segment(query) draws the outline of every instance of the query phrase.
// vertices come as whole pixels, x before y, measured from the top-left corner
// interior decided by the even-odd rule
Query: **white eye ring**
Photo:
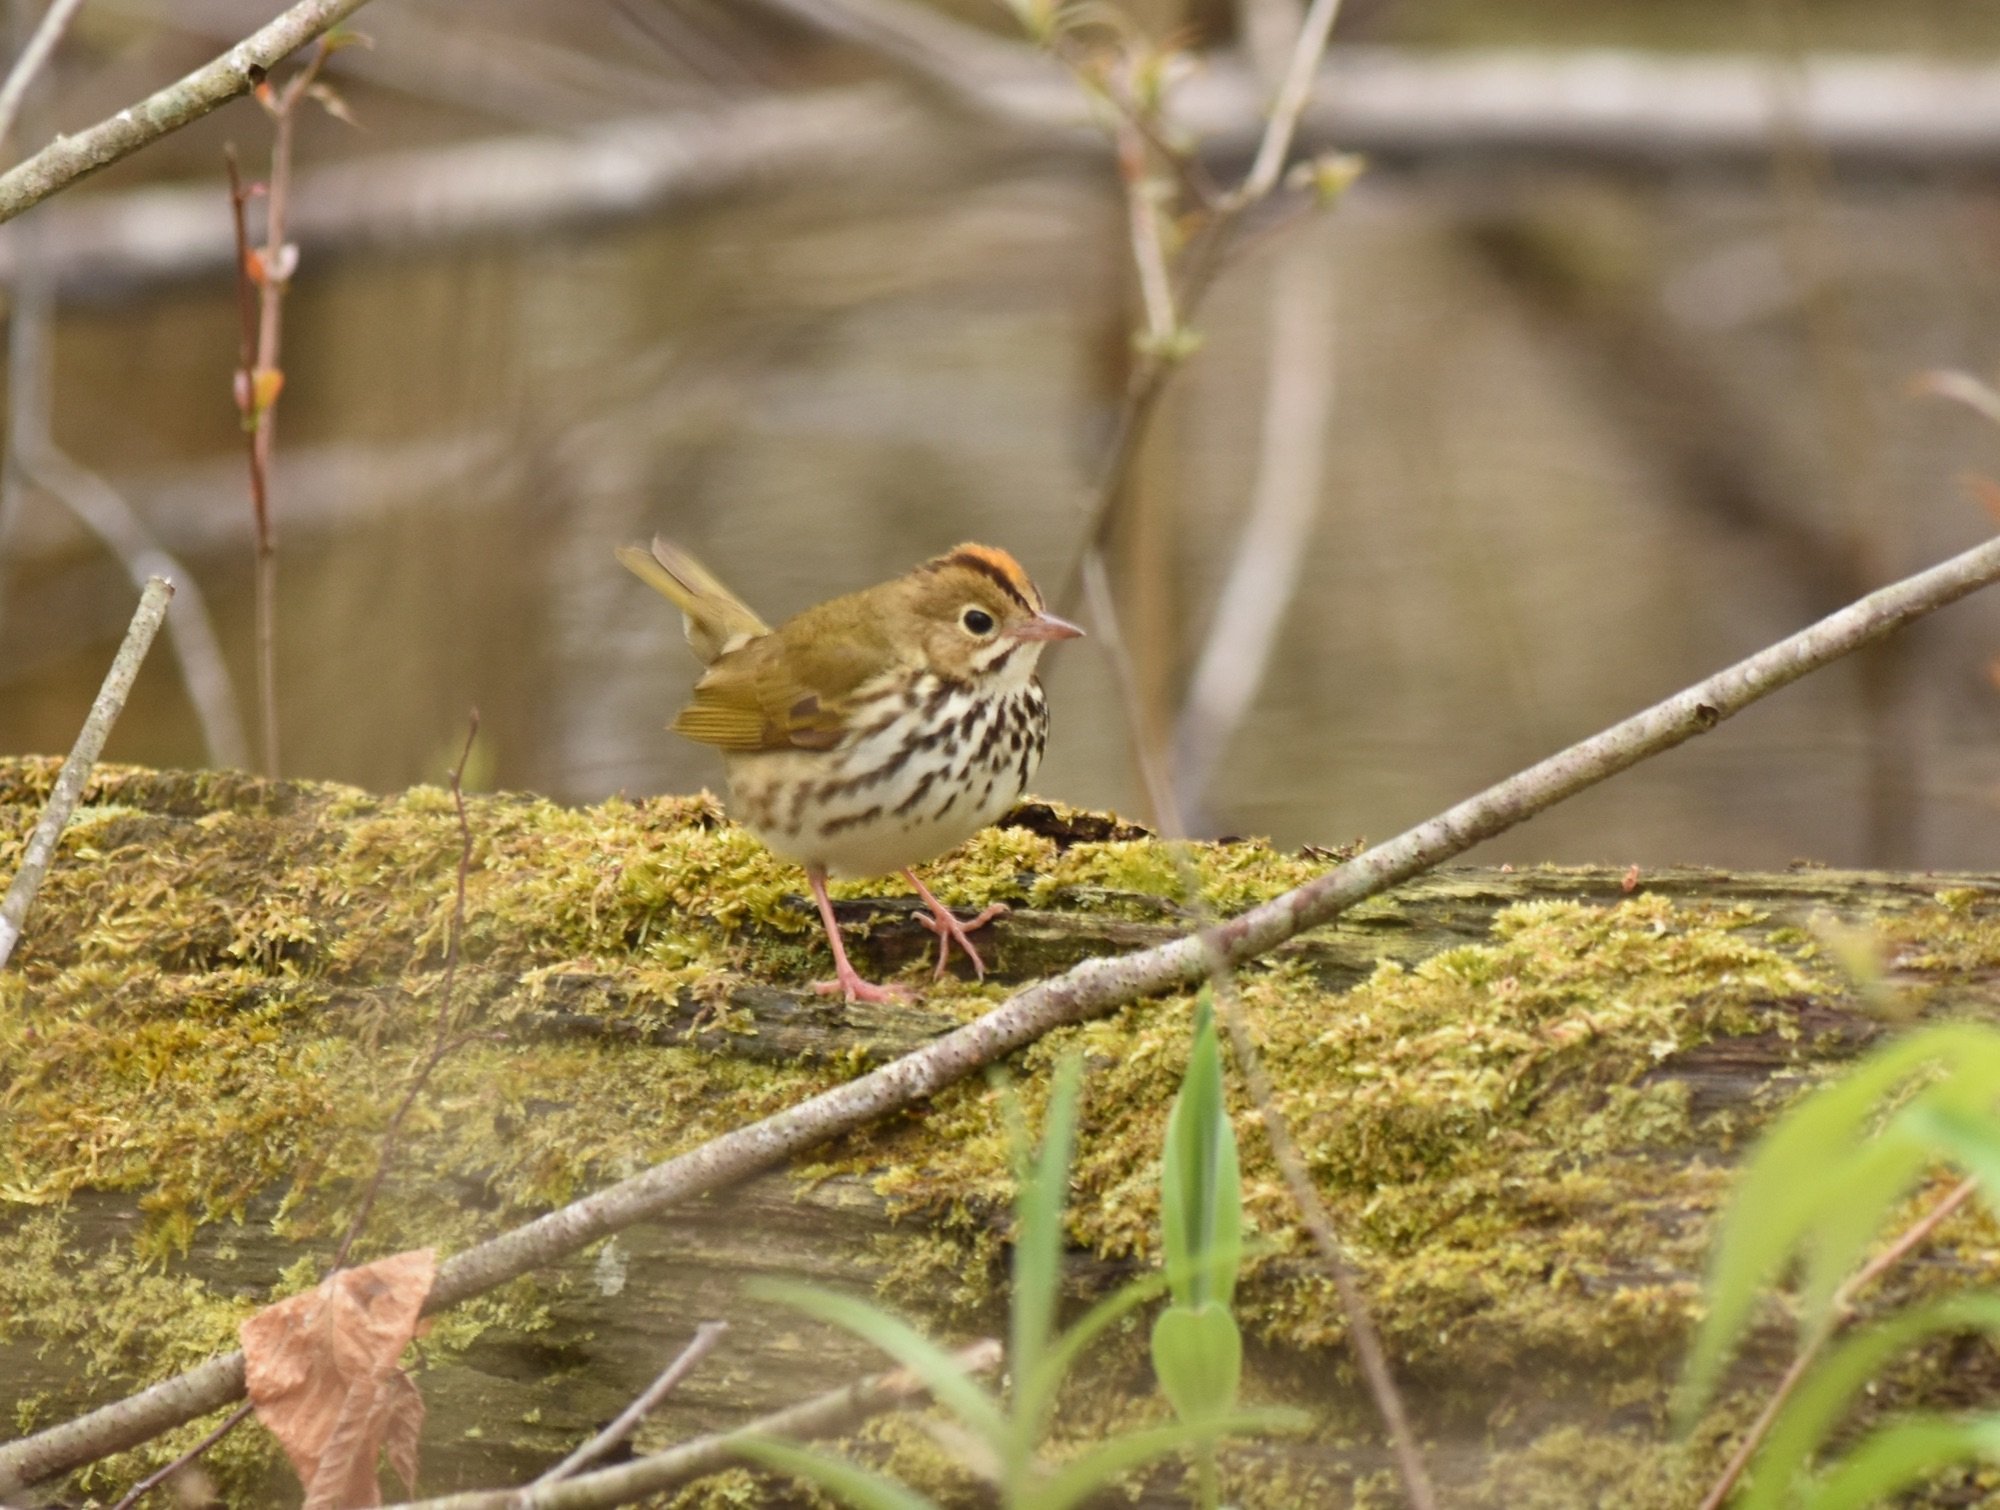
[[[984,637],[994,630],[996,622],[991,614],[978,607],[974,606],[964,609],[960,622],[967,631],[975,636]]]

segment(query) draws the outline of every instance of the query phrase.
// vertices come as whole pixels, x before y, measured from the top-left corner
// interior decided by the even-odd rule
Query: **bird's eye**
[[[975,635],[982,636],[991,633],[995,626],[995,621],[990,614],[979,608],[969,608],[964,611],[961,621],[966,630]]]

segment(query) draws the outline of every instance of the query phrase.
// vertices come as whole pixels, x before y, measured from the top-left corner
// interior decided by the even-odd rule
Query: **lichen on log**
[[[1579,1462],[1616,1462],[1620,1504],[1685,1504],[1763,1381],[1754,1367],[1691,1439],[1669,1439],[1664,1410],[1730,1160],[1777,1106],[1885,1028],[1838,962],[1833,929],[1866,934],[1909,1010],[1990,1015],[2000,884],[1986,877],[1531,869],[1439,871],[1291,943],[1237,979],[1279,1096],[1363,1278],[1421,1427],[1464,1503],[1586,1506],[1602,1501]],[[449,795],[105,767],[79,810],[0,993],[0,1407],[34,1428],[231,1347],[244,1313],[317,1277],[371,1169],[378,1134],[437,1012],[460,841]],[[1171,847],[1115,820],[1034,803],[937,866],[931,884],[952,903],[1010,902],[989,938],[989,982],[928,982],[929,938],[900,882],[847,885],[838,904],[860,963],[920,988],[909,1005],[847,1006],[806,989],[827,965],[801,881],[699,795],[570,807],[501,795],[469,801],[474,848],[457,1000],[468,1039],[439,1069],[360,1256],[423,1242],[451,1251],[906,1051],[989,1006],[1011,984],[1183,933],[1205,907],[1228,913],[1298,883],[1325,863],[1252,842]],[[741,1298],[743,1276],[770,1272],[874,1289],[946,1336],[998,1330],[1010,1182],[998,1090],[973,1083],[828,1148],[813,1166],[761,1179],[447,1315],[425,1345],[430,1489],[522,1480],[618,1411],[705,1318],[728,1319],[731,1338],[646,1428],[652,1443],[726,1426],[877,1366],[864,1349]],[[1261,1238],[1239,1295],[1257,1397],[1304,1403],[1320,1424],[1308,1440],[1243,1448],[1227,1458],[1230,1498],[1243,1506],[1339,1502],[1385,1465],[1344,1357],[1342,1317],[1289,1208],[1249,1107],[1237,1102],[1249,1219]],[[1154,1262],[1159,1142],[1184,1059],[1191,1000],[1171,996],[1050,1036],[1009,1065],[1012,1088],[1033,1117],[1055,1059],[1081,1049],[1090,1068],[1070,1219],[1079,1300]],[[1078,1439],[1155,1411],[1138,1331],[1095,1354],[1061,1425]],[[0,873],[11,867],[55,763],[0,760]],[[1913,1288],[2000,1265],[1985,1218],[1968,1212],[1941,1235],[1949,1259],[1912,1270]],[[937,1486],[950,1472],[906,1427],[876,1428],[873,1450]],[[249,1503],[270,1460],[252,1432],[221,1448],[215,1472]],[[86,1472],[84,1490],[115,1489],[191,1440],[199,1426]],[[1149,1491],[1176,1503],[1171,1472]]]

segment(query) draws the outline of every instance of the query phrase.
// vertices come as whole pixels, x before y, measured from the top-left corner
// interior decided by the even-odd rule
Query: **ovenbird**
[[[861,979],[849,961],[827,892],[827,877],[903,873],[930,911],[925,923],[938,935],[937,975],[943,975],[954,942],[982,979],[985,967],[967,934],[1006,909],[996,906],[963,923],[916,877],[913,866],[940,856],[1001,816],[1024,790],[1044,751],[1048,712],[1035,672],[1045,644],[1081,634],[1077,627],[1046,612],[1038,590],[1008,552],[965,543],[893,580],[819,604],[772,628],[685,551],[657,537],[649,554],[633,545],[618,548],[619,560],[683,611],[688,642],[707,669],[671,726],[678,734],[723,751],[734,814],[774,853],[803,865],[835,958],[836,978],[815,988],[865,1002],[892,999],[895,993]]]

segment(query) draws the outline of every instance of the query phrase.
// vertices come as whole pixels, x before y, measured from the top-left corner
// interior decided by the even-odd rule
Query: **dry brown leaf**
[[[310,1292],[269,1306],[241,1324],[248,1390],[258,1416],[283,1447],[306,1489],[306,1510],[356,1510],[382,1504],[376,1465],[385,1448],[397,1474],[413,1492],[424,1406],[418,1389],[397,1362],[413,1335],[436,1272],[435,1250],[422,1248],[335,1273]]]

